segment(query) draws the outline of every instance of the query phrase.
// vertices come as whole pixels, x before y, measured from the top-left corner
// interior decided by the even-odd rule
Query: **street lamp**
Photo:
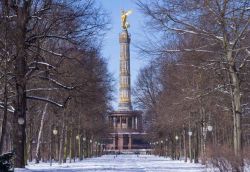
[[[208,125],[207,128],[207,129],[210,133],[213,129],[213,126],[212,125]]]
[[[94,142],[94,146],[95,150],[94,148],[95,154],[95,156],[98,156],[98,151],[97,153],[98,149],[98,142],[96,141]]]
[[[167,154],[168,150],[167,146],[168,138],[166,138],[165,141],[165,154],[166,158],[167,156],[168,152]]]
[[[207,127],[207,129],[212,135],[213,127],[210,123]]]
[[[191,145],[191,141],[192,131],[190,130],[188,131],[189,139],[189,155],[190,161],[192,164],[192,154]]]
[[[213,129],[213,126],[211,124],[211,113],[209,113],[209,117],[207,129],[210,133]]]
[[[83,145],[83,156],[86,157],[86,155],[87,155],[85,151],[86,151],[86,147],[85,143],[86,141],[86,137],[82,137]]]
[[[90,154],[92,157],[93,149],[93,143],[92,145],[93,140],[91,139],[89,140],[90,146]]]
[[[81,146],[80,135],[76,135],[76,138],[77,142],[75,144],[75,148],[74,146],[75,152],[74,161],[75,163],[75,158],[77,155],[76,151],[77,147],[76,144],[78,144],[78,156],[80,160],[81,158]]]
[[[101,153],[101,146],[102,148],[101,144],[102,145],[99,141],[98,144],[98,153],[99,157]]]
[[[160,148],[160,156],[163,156],[163,140],[161,140],[160,143],[161,143]]]
[[[52,139],[53,134],[55,137],[58,133],[58,131],[55,127],[52,131],[51,141],[50,146],[50,166],[52,166],[52,142],[53,144]]]
[[[176,143],[176,159],[177,157],[177,150],[178,152],[177,143],[179,138],[177,134],[175,137]]]
[[[25,121],[23,117],[18,117],[18,124],[20,125],[24,125]]]
[[[56,136],[58,134],[58,130],[55,128],[55,130],[54,128],[52,132],[54,133],[52,134]]]
[[[204,163],[206,156],[206,146],[207,136],[207,132],[211,132],[213,129],[212,124],[211,126],[210,122],[208,122],[208,125],[203,127],[203,155],[202,153],[203,156],[202,161],[203,159],[202,163]]]

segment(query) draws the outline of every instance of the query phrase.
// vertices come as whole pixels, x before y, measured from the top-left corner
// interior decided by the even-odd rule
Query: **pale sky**
[[[98,0],[103,6],[106,11],[110,13],[111,25],[111,30],[107,34],[104,40],[103,55],[108,59],[108,63],[109,71],[113,74],[115,81],[116,92],[114,94],[115,100],[113,103],[114,108],[117,109],[118,104],[119,76],[119,55],[120,51],[119,42],[119,34],[121,31],[121,22],[120,17],[121,13],[121,9],[127,10],[131,10],[134,12],[128,17],[128,21],[131,27],[128,30],[131,35],[131,50],[130,54],[131,66],[131,78],[132,88],[135,83],[138,72],[141,67],[146,64],[146,60],[139,56],[138,51],[134,46],[139,43],[139,39],[141,42],[143,35],[142,31],[143,25],[143,18],[142,14],[138,10],[138,8],[134,2],[136,0]]]

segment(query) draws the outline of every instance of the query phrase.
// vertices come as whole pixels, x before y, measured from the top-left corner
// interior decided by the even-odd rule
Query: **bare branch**
[[[41,101],[47,102],[62,108],[64,108],[67,102],[70,98],[70,97],[67,98],[63,104],[58,103],[52,100],[50,100],[46,98],[34,96],[27,96],[27,99],[29,99]]]

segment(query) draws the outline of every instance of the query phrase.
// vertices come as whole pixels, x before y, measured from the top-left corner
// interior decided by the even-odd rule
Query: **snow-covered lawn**
[[[17,169],[14,171],[21,172],[26,172],[33,171],[40,172],[44,171],[49,172],[105,172],[103,171],[110,172],[128,172],[132,171],[137,172],[206,172],[210,171],[210,170],[199,164],[186,163],[181,161],[175,161],[161,157],[157,157],[152,155],[139,155],[137,158],[137,155],[119,155],[116,157],[113,155],[105,155],[101,157],[86,159],[82,161],[73,163],[66,163],[61,165],[54,163],[51,167],[48,163],[32,164],[28,165],[25,169]]]

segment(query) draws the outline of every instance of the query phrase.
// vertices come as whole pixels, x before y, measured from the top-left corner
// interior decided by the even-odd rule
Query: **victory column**
[[[112,112],[109,116],[109,125],[112,131],[111,133],[111,141],[108,145],[108,149],[111,150],[124,152],[125,151],[130,151],[133,149],[139,149],[144,148],[142,143],[141,136],[143,135],[142,130],[142,115],[141,117],[142,112],[140,111],[133,110],[131,100],[131,96],[130,65],[130,45],[131,37],[128,32],[129,24],[127,21],[127,17],[133,12],[131,10],[126,12],[122,10],[121,21],[122,31],[119,36],[120,50],[120,71],[119,94],[119,103],[118,110]]]

